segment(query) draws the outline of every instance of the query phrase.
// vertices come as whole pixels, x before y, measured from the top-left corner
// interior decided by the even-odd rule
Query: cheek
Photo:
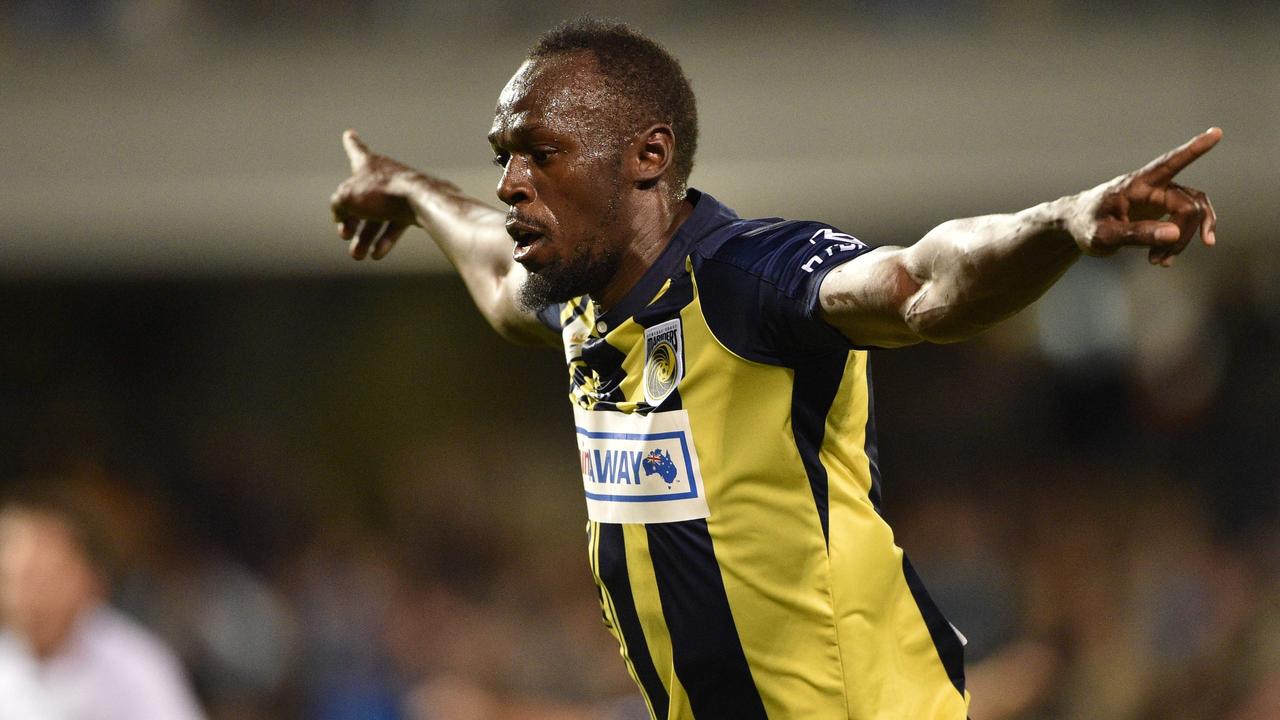
[[[548,174],[549,190],[564,203],[572,204],[585,215],[590,215],[596,207],[603,204],[607,199],[612,188],[616,185],[618,173],[617,163],[607,159],[580,156],[565,162],[553,172]]]
[[[536,185],[538,196],[543,209],[543,219],[562,253],[582,252],[597,239],[602,225],[611,217],[610,204],[616,189],[617,163],[593,158],[577,157],[547,171]]]

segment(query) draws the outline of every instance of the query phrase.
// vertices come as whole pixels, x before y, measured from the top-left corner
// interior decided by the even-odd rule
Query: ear
[[[630,175],[639,189],[649,189],[657,185],[671,165],[674,159],[676,139],[671,126],[666,124],[655,124],[636,136],[629,149],[628,155]]]

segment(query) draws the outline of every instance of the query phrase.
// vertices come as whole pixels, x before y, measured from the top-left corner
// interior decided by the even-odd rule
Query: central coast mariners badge
[[[683,351],[680,319],[678,318],[645,329],[645,361],[643,372],[644,399],[650,406],[657,406],[674,391],[683,376]]]

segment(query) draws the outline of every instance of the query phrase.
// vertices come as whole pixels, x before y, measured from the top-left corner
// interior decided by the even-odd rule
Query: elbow
[[[523,309],[517,299],[518,290],[521,278],[509,274],[499,279],[492,295],[486,298],[487,302],[476,303],[489,325],[503,339],[513,344],[525,346],[547,346],[556,344],[557,336],[541,323],[534,313]]]
[[[559,347],[561,340],[560,334],[543,323],[536,313],[526,311],[513,305],[507,304],[500,310],[485,313],[486,319],[497,334],[506,341],[519,346]]]
[[[500,316],[494,315],[487,317],[490,325],[499,336],[506,341],[516,345],[527,346],[544,346],[548,344],[545,330],[530,323],[528,318],[515,316],[510,314]]]
[[[921,342],[927,342],[933,344],[951,344],[966,341],[981,333],[986,328],[976,327],[955,328],[944,326],[933,326],[918,330],[917,335]]]
[[[950,344],[968,340],[990,327],[994,322],[982,322],[964,312],[962,306],[949,301],[944,297],[935,297],[931,290],[937,289],[927,284],[918,295],[913,297],[903,314],[905,324],[920,341],[936,344]]]
[[[947,322],[945,318],[941,318],[921,315],[909,315],[906,319],[907,326],[920,342],[927,342],[935,344],[949,344],[964,341],[973,335]]]

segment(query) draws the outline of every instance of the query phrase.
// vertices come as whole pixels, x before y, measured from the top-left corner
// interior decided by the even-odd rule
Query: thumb
[[[355,172],[361,169],[367,164],[370,151],[368,147],[360,138],[354,129],[349,129],[344,132],[342,137],[344,148],[348,156],[351,166],[352,171]]]

